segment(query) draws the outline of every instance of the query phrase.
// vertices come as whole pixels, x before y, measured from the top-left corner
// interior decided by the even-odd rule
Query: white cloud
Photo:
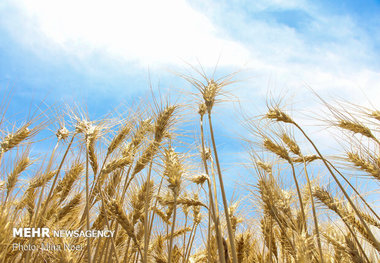
[[[256,1],[252,1],[251,5],[255,7],[256,10],[264,10],[269,8],[280,9],[287,9],[291,8],[300,9],[304,8],[306,6],[306,2],[303,0],[258,0]]]
[[[310,92],[309,88],[330,95],[334,94],[358,104],[366,105],[369,97],[376,107],[380,108],[380,68],[376,65],[380,56],[379,51],[373,48],[373,41],[377,41],[368,32],[366,26],[359,23],[348,14],[336,14],[300,0],[301,7],[297,6],[295,1],[286,5],[275,0],[268,3],[268,8],[274,6],[286,10],[293,10],[301,8],[307,18],[301,28],[293,28],[284,23],[266,19],[270,14],[260,12],[260,8],[255,9],[258,13],[244,14],[241,9],[235,9],[233,13],[229,13],[226,19],[232,22],[228,25],[231,32],[240,28],[239,38],[244,35],[244,43],[251,52],[256,62],[247,64],[255,76],[252,80],[252,87],[240,90],[243,94],[242,98],[248,98],[252,89],[261,90],[263,95],[267,93],[268,81],[274,81],[279,90],[287,89],[297,96],[301,97]],[[219,12],[216,16],[220,16]]]
[[[43,0],[26,1],[21,0],[16,3],[23,13],[22,24],[34,24],[45,39],[63,48],[80,56],[85,56],[93,50],[99,50],[106,51],[109,55],[118,57],[144,65],[182,63],[182,59],[190,63],[199,58],[205,66],[214,65],[219,55],[222,54],[222,64],[227,65],[240,65],[246,62],[249,57],[249,52],[243,45],[224,37],[205,15],[193,9],[184,0],[163,0],[159,1],[149,0],[135,1],[113,0],[109,1],[91,0],[84,0],[80,1],[72,0],[61,1]]]
[[[213,66],[221,54],[220,66],[233,65],[239,68],[246,66],[254,76],[251,83],[246,83],[237,91],[242,99],[247,98],[253,89],[261,89],[265,95],[269,81],[274,81],[282,91],[287,88],[296,94],[308,92],[308,86],[318,91],[330,91],[348,99],[354,99],[356,103],[367,102],[363,92],[375,102],[380,101],[379,85],[380,77],[378,69],[372,65],[375,57],[379,57],[379,53],[371,48],[371,36],[347,14],[333,14],[304,0],[283,1],[279,0],[250,2],[240,1],[220,3],[212,0],[196,10],[184,0],[168,0],[156,1],[150,0],[134,1],[112,0],[108,1],[92,0],[75,1],[41,0],[18,0],[7,3],[20,9],[17,23],[12,27],[19,30],[19,36],[23,41],[32,45],[35,50],[46,48],[47,43],[54,48],[59,47],[71,54],[75,54],[84,60],[95,51],[105,52],[113,58],[135,62],[144,67],[160,65],[184,65],[182,60],[192,63],[198,58],[204,67]],[[266,9],[275,10],[298,10],[306,16],[304,28],[300,30],[269,18]]]

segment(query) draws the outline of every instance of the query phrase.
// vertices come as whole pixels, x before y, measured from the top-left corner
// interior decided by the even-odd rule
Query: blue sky
[[[104,1],[6,0],[0,2],[0,90],[11,87],[13,96],[9,114],[26,114],[30,103],[45,100],[47,104],[70,102],[86,105],[91,116],[97,117],[105,114],[121,103],[128,103],[150,95],[150,82],[155,90],[160,89],[161,93],[182,99],[182,93],[193,91],[189,85],[174,75],[172,71],[183,73],[189,69],[185,62],[195,65],[200,62],[208,72],[212,71],[219,57],[218,75],[241,69],[239,77],[243,80],[229,89],[239,99],[244,110],[259,114],[269,91],[276,96],[285,94],[293,99],[294,109],[312,115],[320,112],[321,105],[310,92],[310,87],[323,96],[336,96],[363,105],[371,103],[380,109],[380,1],[307,1],[299,0],[239,1],[185,1],[181,0],[143,1],[126,1],[118,0]],[[236,145],[236,129],[225,116],[233,116],[231,108],[237,109],[235,103],[227,103],[216,116],[218,127],[229,127],[218,138],[226,159],[232,156],[230,163],[242,161],[238,158],[242,148]],[[329,133],[317,135],[326,139],[325,145],[330,145]]]
[[[151,73],[153,85],[159,82],[166,87],[175,86],[178,81],[168,70],[183,70],[185,61],[196,65],[198,59],[205,68],[212,68],[220,55],[219,68],[221,72],[232,69],[244,69],[250,80],[239,87],[237,95],[259,92],[265,93],[269,82],[277,87],[306,92],[306,84],[317,90],[341,90],[354,99],[362,88],[371,99],[378,89],[380,62],[380,4],[373,1],[332,1],[272,1],[223,1],[141,1],[139,5],[128,1],[115,0],[106,3],[101,1],[17,1],[3,1],[0,5],[0,59],[0,85],[12,85],[22,93],[46,96],[46,90],[55,92],[53,97],[63,96],[75,99],[99,93],[115,100],[114,91],[119,91],[126,96],[136,96],[148,88],[148,77]]]

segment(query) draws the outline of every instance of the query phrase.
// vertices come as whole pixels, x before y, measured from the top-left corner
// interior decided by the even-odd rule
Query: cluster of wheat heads
[[[197,109],[194,115],[198,116],[199,144],[189,151],[181,141],[181,133],[187,133],[177,128],[183,117],[184,106],[166,103],[155,103],[155,107],[140,107],[118,117],[92,121],[84,114],[71,110],[56,118],[58,125],[40,121],[40,117],[34,118],[15,128],[8,129],[5,118],[0,119],[1,130],[0,169],[1,173],[0,262],[171,262],[175,263],[202,262],[240,263],[263,262],[378,262],[380,247],[378,240],[380,221],[375,207],[360,188],[352,183],[352,178],[364,175],[378,186],[380,175],[380,147],[378,139],[380,115],[378,111],[356,106],[336,108],[326,104],[332,115],[329,124],[347,135],[341,155],[327,158],[310,138],[301,125],[276,104],[259,120],[248,120],[248,130],[254,135],[255,141],[249,141],[249,152],[252,158],[250,169],[256,182],[246,190],[252,192],[252,199],[234,203],[228,202],[223,179],[223,163],[220,163],[212,116],[225,86],[231,84],[233,74],[215,81],[202,74],[201,80],[188,76],[182,76],[198,89]],[[21,227],[82,230],[114,230],[113,237],[52,237],[14,237],[11,229]],[[37,134],[46,129],[52,131],[54,126],[56,138],[46,157],[33,157],[31,150],[44,141],[34,140]],[[59,245],[61,249],[14,249],[12,243],[25,247],[47,243]],[[298,139],[310,145],[308,153],[297,143]],[[331,181],[328,188],[320,182],[323,177]],[[82,249],[63,249],[65,243]],[[249,208],[243,217],[239,206]],[[285,186],[284,181],[295,189]]]

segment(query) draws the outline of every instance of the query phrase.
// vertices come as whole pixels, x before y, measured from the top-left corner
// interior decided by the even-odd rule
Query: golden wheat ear
[[[31,159],[29,157],[29,150],[27,149],[16,161],[12,170],[7,176],[6,185],[6,195],[4,203],[6,203],[12,192],[14,190],[20,176],[22,172],[24,172],[32,163]]]
[[[32,132],[29,128],[30,124],[26,124],[13,133],[10,133],[4,137],[4,138],[0,144],[1,148],[1,155],[6,152],[16,147],[26,140],[32,136]]]

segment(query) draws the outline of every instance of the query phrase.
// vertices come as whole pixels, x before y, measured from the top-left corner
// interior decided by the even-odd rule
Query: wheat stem
[[[185,263],[188,263],[190,256],[193,244],[195,237],[196,232],[198,224],[196,222],[194,225],[194,231],[193,235],[190,235],[191,238],[187,254]]]
[[[316,211],[314,202],[314,198],[312,194],[312,190],[310,181],[307,169],[306,162],[305,160],[304,162],[304,170],[307,181],[310,197],[312,208],[314,222],[317,240],[319,253],[320,261],[322,263],[324,262],[323,258],[321,241],[320,236],[318,221]]]
[[[106,225],[109,231],[110,230],[112,229],[109,224],[109,221],[106,209],[105,208],[104,196],[102,191],[100,191],[101,200],[102,204],[102,208],[104,215],[104,220]],[[119,262],[115,243],[114,238],[114,236],[112,236],[110,237],[111,241],[112,251],[113,251],[115,255],[115,259],[117,263]],[[107,253],[104,254],[107,255]],[[110,263],[110,258],[109,261]],[[110,253],[111,255],[111,252]],[[95,259],[94,260],[95,262]]]
[[[380,222],[380,217],[378,215],[373,209],[362,196],[356,189],[342,173],[328,160],[325,161],[338,173],[351,188],[356,194],[363,202],[367,207],[376,217]]]
[[[186,255],[186,244],[185,246],[186,242],[187,233],[186,231],[183,235],[183,239],[182,252],[183,255]],[[185,216],[185,220],[184,229],[188,228],[187,227],[188,219],[188,215],[186,212]],[[183,263],[184,261],[184,256],[182,261]],[[191,234],[190,232],[190,236],[191,238]]]
[[[331,168],[328,164],[325,159],[319,151],[315,144],[314,143],[307,135],[304,131],[298,124],[294,122],[293,124],[298,128],[305,137],[311,144],[321,159],[324,163],[329,172],[332,176],[335,181],[350,204],[353,209],[360,220],[369,236],[369,237],[373,242],[377,250],[380,250],[380,246],[373,234],[371,230],[369,228],[367,224],[359,212],[349,196],[340,182],[331,169]]]
[[[42,202],[44,191],[45,185],[44,183],[40,192],[39,200],[38,200],[36,209],[35,214],[34,222],[33,225],[35,225],[36,224],[37,216],[39,212],[40,207]],[[52,153],[47,167],[46,172],[49,172],[51,168],[53,161],[54,156],[59,144],[59,141],[61,140],[58,140],[54,148]]]
[[[221,238],[221,232],[219,226],[219,214],[216,207],[217,203],[216,197],[215,176],[213,176],[214,187],[215,193],[214,192],[215,200],[215,204],[214,202],[213,193],[213,189],[212,189],[210,180],[208,179],[207,182],[209,191],[209,199],[211,206],[211,211],[213,215],[213,219],[215,227],[217,243],[218,244],[218,248],[219,254],[218,252],[220,262],[223,263],[225,262],[224,252],[223,245]],[[201,155],[205,172],[208,177],[209,178],[209,173],[206,156],[205,141],[203,123],[203,114],[201,114],[200,123],[201,133],[201,137],[202,153]]]
[[[172,261],[172,252],[173,240],[173,236],[175,228],[175,225],[177,213],[177,194],[174,194],[174,209],[172,222],[170,238],[168,256],[168,263],[171,263]]]
[[[273,254],[272,247],[273,231],[273,224],[272,217],[270,217],[270,233],[269,246],[268,250],[270,257],[269,255],[270,263],[272,263],[273,258],[271,257],[273,257],[272,254]]]
[[[148,230],[148,215],[150,204],[149,191],[150,193],[150,182],[152,167],[153,162],[150,162],[147,179],[147,184],[145,200],[145,209],[144,214],[145,212],[144,229],[144,248],[143,263],[147,263],[148,257],[149,241],[150,233]]]
[[[74,133],[69,144],[66,149],[65,153],[62,159],[58,168],[52,184],[49,191],[48,195],[44,203],[45,203],[40,214],[40,219],[37,225],[40,225],[44,217],[47,207],[48,204],[52,196],[53,191],[58,178],[59,173],[62,168],[64,162],[71,146],[74,140],[76,133]],[[27,251],[25,262],[29,262],[30,252],[31,251]],[[33,238],[31,241],[31,244],[33,244]],[[37,220],[37,213],[35,217]]]
[[[368,262],[370,262],[365,252],[356,235],[353,229],[354,226],[350,225],[350,223],[347,219],[347,213],[337,206],[336,205],[337,202],[331,197],[327,191],[317,191],[314,193],[316,197],[330,209],[336,213],[340,217],[347,228],[352,235],[360,250],[363,254],[367,261]]]
[[[299,200],[301,212],[302,213],[303,227],[305,232],[307,232],[306,217],[305,211],[304,210],[303,201],[301,193],[298,182],[297,178],[296,178],[294,165],[290,160],[290,164],[292,169],[292,174],[296,187]]]
[[[209,111],[208,116],[209,126],[211,138],[212,143],[214,152],[217,169],[219,180],[221,191],[224,208],[225,215],[227,224],[227,227],[229,239],[230,244],[233,263],[237,263],[237,258],[235,246],[233,233],[231,225],[229,213],[228,209],[228,205],[225,192],[223,180],[217,152],[216,146],[213,129],[211,115]]]
[[[45,201],[45,204],[41,212],[41,216],[40,223],[42,219],[42,218],[46,211],[47,206],[50,200],[51,200],[52,194],[56,184],[58,177],[59,174],[62,168],[64,162],[70,149],[75,137],[77,133],[74,133],[71,138],[70,142],[67,147],[63,157],[60,163],[55,176],[53,180],[53,182],[47,197]]]
[[[86,149],[86,169],[85,188],[85,198],[86,204],[85,208],[86,218],[86,225],[87,231],[90,230],[90,226],[89,201],[89,159],[89,150],[87,146]],[[87,258],[89,263],[93,262],[92,261],[91,252],[91,242],[90,237],[87,237]]]

